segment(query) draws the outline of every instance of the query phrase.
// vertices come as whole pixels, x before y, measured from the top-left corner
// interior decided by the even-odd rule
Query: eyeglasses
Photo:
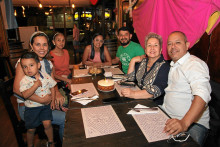
[[[184,132],[180,133],[176,135],[170,135],[169,139],[167,141],[168,143],[177,142],[184,142],[189,138],[190,134],[187,132]]]

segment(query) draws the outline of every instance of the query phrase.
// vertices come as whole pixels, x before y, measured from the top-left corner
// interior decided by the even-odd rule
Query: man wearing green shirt
[[[129,65],[131,59],[136,56],[140,56],[145,54],[144,49],[140,46],[141,45],[136,43],[132,41],[131,40],[132,34],[130,32],[129,28],[125,27],[121,27],[119,30],[118,38],[121,44],[118,49],[116,54],[116,58],[112,60],[112,64],[116,64],[119,63],[120,60],[122,64],[122,69],[125,74],[127,74],[127,72]]]

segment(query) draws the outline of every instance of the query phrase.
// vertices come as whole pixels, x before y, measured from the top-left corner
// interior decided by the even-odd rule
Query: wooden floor
[[[17,141],[15,135],[12,124],[6,109],[3,102],[2,98],[0,96],[0,137],[0,147],[18,147]],[[46,139],[42,139],[44,140],[38,138],[38,135],[35,135],[35,147],[46,147],[47,140]],[[11,99],[17,115],[18,117],[17,104],[16,99],[17,98],[13,97]],[[25,142],[26,142],[26,133],[23,133],[23,137]]]
[[[3,147],[16,147],[18,146],[15,136],[13,128],[9,117],[3,102],[2,98],[0,96],[0,137],[1,135],[0,140],[0,146]]]

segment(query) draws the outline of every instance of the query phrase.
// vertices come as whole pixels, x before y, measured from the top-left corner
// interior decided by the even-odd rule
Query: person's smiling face
[[[99,35],[95,37],[93,41],[94,47],[96,48],[100,48],[103,44],[104,43],[103,36]]]
[[[63,49],[65,45],[65,39],[63,35],[64,34],[58,34],[53,41],[53,42],[56,47],[56,48],[61,49]]]
[[[44,36],[38,36],[34,38],[33,45],[30,45],[33,50],[38,56],[41,61],[47,54],[49,49],[48,42],[47,38]]]
[[[187,53],[190,43],[188,42],[187,41],[183,34],[179,32],[173,32],[175,33],[170,34],[167,41],[167,47],[168,53],[171,58],[174,61],[172,62],[176,62]]]
[[[161,48],[159,42],[160,41],[156,38],[151,38],[147,41],[145,51],[146,55],[150,58],[159,58],[161,54]]]
[[[122,46],[126,47],[130,42],[130,40],[132,36],[133,35],[128,32],[130,31],[125,31],[121,30],[119,33],[118,38]]]

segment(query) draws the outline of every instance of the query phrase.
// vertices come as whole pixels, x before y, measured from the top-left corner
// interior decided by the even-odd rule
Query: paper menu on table
[[[121,132],[126,131],[120,120],[116,114],[114,110],[111,105],[107,105],[109,106],[92,107],[88,108],[82,108],[81,110],[83,121],[86,138],[88,138],[100,136],[117,133]]]
[[[121,90],[125,88],[129,88],[133,90],[134,91],[140,90],[140,89],[137,85],[134,87],[128,86],[130,87],[126,86],[123,86],[119,85],[116,81],[115,83],[115,87],[117,91],[121,98],[122,97],[124,96],[121,94]],[[132,81],[132,83],[133,83],[133,82]]]
[[[104,68],[105,72],[112,72],[113,75],[118,74],[125,74],[118,68]]]
[[[77,77],[90,76],[88,73],[89,70],[87,69],[74,69],[74,72],[73,77]]]
[[[71,93],[72,93],[76,91],[84,89],[88,90],[86,93],[78,95],[79,96],[73,96],[76,97],[89,97],[95,95],[99,95],[93,83],[86,83],[82,84],[71,84]]]
[[[156,141],[168,139],[170,137],[165,133],[163,132],[165,125],[166,122],[169,118],[160,108],[158,113],[147,113],[139,115],[137,113],[136,115],[134,114],[132,115],[136,122],[140,128],[142,132],[148,141],[149,142],[154,142]]]

